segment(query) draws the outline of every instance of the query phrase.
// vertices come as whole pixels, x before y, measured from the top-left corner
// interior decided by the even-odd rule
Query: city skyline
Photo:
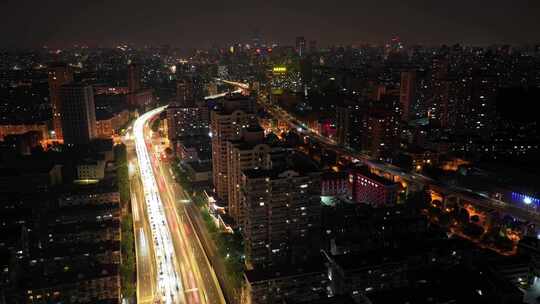
[[[259,32],[263,41],[291,44],[295,36],[302,35],[309,39],[317,39],[321,46],[336,44],[383,43],[396,36],[410,44],[423,44],[430,45],[459,43],[472,45],[536,43],[540,21],[535,16],[540,4],[529,1],[507,2],[501,0],[468,2],[461,0],[450,3],[432,3],[416,0],[406,4],[395,0],[359,2],[342,0],[337,6],[321,1],[297,1],[285,4],[241,1],[232,5],[202,1],[187,3],[124,1],[85,4],[57,1],[39,9],[40,15],[30,16],[35,4],[31,1],[10,1],[0,4],[0,13],[5,25],[0,31],[4,47],[36,47],[40,46],[61,47],[77,44],[96,46],[110,46],[122,42],[131,42],[137,44],[167,44],[189,48],[208,47],[214,44],[249,41]]]
[[[93,304],[386,304],[391,303],[540,304],[540,136],[535,105],[540,99],[540,41],[522,44],[537,37],[536,4],[490,1],[434,3],[418,0],[405,4],[392,0],[328,3],[301,0],[289,3],[239,1],[234,3],[119,1],[82,4],[60,0],[42,7],[25,0],[0,4],[0,18],[5,18],[0,54],[0,304],[68,303]]]

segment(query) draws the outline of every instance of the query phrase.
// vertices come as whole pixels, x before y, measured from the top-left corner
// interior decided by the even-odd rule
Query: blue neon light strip
[[[523,203],[527,205],[535,204],[536,205],[540,205],[540,199],[520,193],[514,192],[512,192],[512,199],[513,201],[517,201]]]

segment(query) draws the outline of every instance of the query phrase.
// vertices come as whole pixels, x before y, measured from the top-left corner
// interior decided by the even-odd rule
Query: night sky
[[[263,39],[292,44],[295,36],[304,35],[307,40],[316,39],[320,45],[371,42],[378,43],[387,41],[393,36],[399,36],[406,44],[417,43],[427,44],[456,43],[481,45],[493,43],[507,43],[516,44],[540,41],[540,0],[377,0],[314,0],[264,1],[232,0],[228,1],[212,0],[179,1],[77,0],[51,0],[47,1],[25,0],[0,0],[0,47],[19,47],[48,45],[52,47],[60,47],[75,43],[108,46],[120,41],[127,41],[139,44],[169,44],[180,47],[207,47],[214,43],[222,44],[234,41],[246,42],[258,28]]]

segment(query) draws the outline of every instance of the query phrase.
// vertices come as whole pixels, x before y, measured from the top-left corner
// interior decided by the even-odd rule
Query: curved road
[[[135,121],[133,130],[139,170],[144,196],[145,206],[134,212],[134,220],[140,220],[140,216],[146,216],[149,223],[151,235],[150,240],[151,244],[141,249],[148,248],[153,249],[154,264],[156,268],[154,278],[156,284],[145,284],[144,286],[155,286],[155,290],[150,291],[138,289],[138,296],[152,294],[153,302],[162,303],[226,303],[214,272],[194,231],[193,226],[185,213],[185,205],[178,204],[170,185],[164,181],[159,160],[150,136],[149,122],[157,115],[163,111],[166,107],[159,107],[144,114]],[[148,240],[143,235],[139,240],[138,245],[143,244]],[[141,215],[140,209],[146,209],[145,213]],[[138,255],[144,253],[138,251]],[[141,273],[137,276],[141,279]]]

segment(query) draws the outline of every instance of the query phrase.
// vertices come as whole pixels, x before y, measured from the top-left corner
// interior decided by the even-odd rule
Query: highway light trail
[[[214,78],[218,81],[220,81],[224,83],[239,87],[243,89],[249,89],[249,84],[245,83],[237,82],[223,79],[219,78]]]
[[[226,92],[213,95],[211,95],[204,97],[205,100],[214,99],[220,98],[232,93],[241,93],[242,91],[243,90],[239,89],[231,92]]]
[[[158,280],[157,284],[160,297],[161,303],[179,303],[184,301],[180,298],[182,287],[175,266],[175,252],[162,203],[157,184],[153,171],[150,155],[145,142],[144,133],[144,128],[148,120],[165,109],[165,107],[159,107],[144,114],[137,119],[134,124],[134,135],[136,151],[143,188],[147,211],[150,222],[151,232],[154,246]]]

